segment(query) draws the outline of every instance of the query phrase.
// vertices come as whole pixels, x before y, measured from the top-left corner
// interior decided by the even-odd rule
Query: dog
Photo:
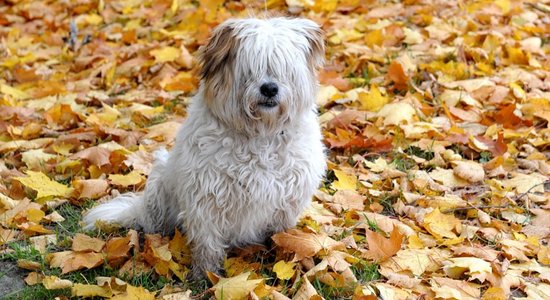
[[[200,83],[198,91],[191,101],[187,117],[178,133],[172,152],[160,150],[155,153],[155,161],[143,194],[123,194],[90,210],[84,217],[85,229],[93,229],[97,220],[143,230],[148,233],[172,234],[176,227],[186,233],[192,253],[191,279],[204,277],[206,271],[219,272],[227,249],[263,242],[273,234],[295,226],[301,213],[308,205],[326,170],[325,150],[316,112],[317,72],[324,62],[324,45],[323,32],[315,22],[306,19],[278,17],[265,19],[230,19],[216,27],[206,45],[199,49]]]

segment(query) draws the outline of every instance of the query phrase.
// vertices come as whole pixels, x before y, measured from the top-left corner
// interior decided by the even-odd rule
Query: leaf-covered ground
[[[42,299],[96,296],[117,299],[181,299],[214,297],[218,299],[378,299],[547,299],[550,294],[550,163],[550,6],[548,1],[449,1],[273,0],[265,1],[179,0],[83,0],[79,1],[0,0],[0,280],[6,299]],[[274,235],[270,245],[235,249],[227,255],[223,277],[211,276],[207,282],[185,282],[190,259],[184,235],[164,237],[104,226],[95,232],[83,232],[79,223],[83,210],[123,192],[142,190],[151,166],[151,153],[160,146],[170,147],[197,85],[195,55],[213,27],[231,16],[265,15],[273,13],[299,15],[321,23],[327,34],[327,66],[318,74],[322,85],[318,98],[321,124],[330,153],[328,175],[296,229]]]

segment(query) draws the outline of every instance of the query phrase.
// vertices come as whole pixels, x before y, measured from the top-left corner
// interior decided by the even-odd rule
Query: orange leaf
[[[390,80],[394,82],[394,85],[396,89],[401,90],[406,90],[408,87],[408,76],[406,75],[402,65],[397,61],[393,60],[389,67],[387,75]]]
[[[400,233],[398,229],[394,227],[390,235],[389,239],[378,233],[370,230],[366,230],[366,237],[369,247],[367,254],[368,257],[380,262],[386,260],[394,255],[400,250],[404,235]]]
[[[515,128],[522,123],[522,119],[515,115],[514,112],[517,106],[513,103],[504,107],[498,112],[494,115],[496,123],[503,124],[504,128]]]
[[[350,89],[351,85],[347,79],[342,78],[341,74],[335,71],[329,71],[321,70],[319,73],[319,80],[321,84],[326,85],[331,85],[335,87],[341,91],[346,91]]]

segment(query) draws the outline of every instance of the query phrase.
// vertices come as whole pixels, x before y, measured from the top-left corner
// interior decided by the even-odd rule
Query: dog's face
[[[276,134],[287,124],[315,106],[315,94],[317,86],[315,71],[324,62],[324,44],[322,31],[313,21],[302,19],[272,18],[263,20],[257,19],[229,20],[218,26],[214,31],[210,40],[202,50],[200,57],[201,67],[201,90],[205,103],[214,115],[226,125],[251,136]]]

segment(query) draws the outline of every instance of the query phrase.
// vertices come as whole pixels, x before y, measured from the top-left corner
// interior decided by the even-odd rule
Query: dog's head
[[[228,20],[220,25],[214,30],[208,43],[202,50],[199,58],[201,65],[201,88],[202,98],[213,114],[226,125],[249,135],[268,135],[277,133],[308,110],[315,109],[315,95],[317,84],[315,71],[324,63],[324,44],[322,31],[314,21],[303,19],[272,18],[263,20],[257,19]]]

